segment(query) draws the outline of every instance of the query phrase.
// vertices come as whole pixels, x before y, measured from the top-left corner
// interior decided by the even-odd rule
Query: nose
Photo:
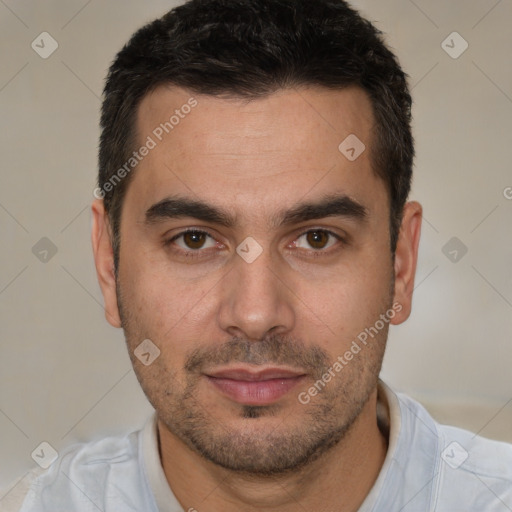
[[[278,261],[273,261],[269,250],[264,250],[255,261],[249,263],[239,256],[235,255],[234,267],[222,287],[222,296],[218,313],[219,327],[233,336],[242,337],[251,341],[263,340],[269,334],[284,334],[293,330],[295,321],[294,296],[292,288],[287,282]]]

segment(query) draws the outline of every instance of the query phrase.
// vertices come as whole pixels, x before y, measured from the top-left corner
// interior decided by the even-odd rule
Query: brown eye
[[[165,245],[176,245],[185,252],[199,252],[200,249],[207,249],[215,246],[216,244],[212,236],[205,232],[197,230],[189,230],[180,233],[168,241]]]
[[[337,240],[341,240],[341,238],[335,234],[329,231],[325,230],[318,230],[311,230],[303,234],[299,237],[295,243],[295,247],[307,249],[311,249],[319,250],[326,249],[330,247],[335,244]]]
[[[329,235],[323,231],[312,231],[307,234],[307,241],[312,247],[316,249],[320,249],[324,248],[329,240]]]
[[[205,233],[199,232],[190,231],[183,235],[183,240],[186,246],[191,249],[200,249],[204,245],[206,236]]]

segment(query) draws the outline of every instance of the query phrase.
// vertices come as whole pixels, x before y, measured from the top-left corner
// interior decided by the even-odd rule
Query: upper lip
[[[230,368],[213,371],[206,373],[207,376],[215,378],[236,380],[239,381],[262,381],[274,379],[286,379],[299,377],[305,375],[305,373],[300,371],[296,371],[284,368],[273,367],[269,367],[262,370],[250,370],[246,368]]]

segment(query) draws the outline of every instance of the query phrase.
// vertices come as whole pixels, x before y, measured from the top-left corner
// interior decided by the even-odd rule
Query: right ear
[[[121,327],[121,320],[118,308],[116,284],[114,268],[114,255],[111,240],[110,225],[107,213],[105,211],[104,204],[102,199],[96,199],[92,205],[92,231],[91,235],[97,278],[103,294],[105,307],[105,317],[110,324],[115,327]]]

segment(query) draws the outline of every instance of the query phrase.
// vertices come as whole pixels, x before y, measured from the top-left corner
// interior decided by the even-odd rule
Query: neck
[[[298,504],[306,510],[336,510],[342,512],[354,512],[359,508],[375,482],[385,459],[387,448],[387,440],[378,428],[376,411],[377,395],[376,389],[357,419],[341,441],[325,453],[298,472],[268,477],[244,475],[221,468],[192,451],[177,438],[159,421],[158,426],[162,464],[166,478],[174,494],[185,510],[217,512],[238,512],[244,509],[254,508],[261,511],[286,512],[297,511]]]

